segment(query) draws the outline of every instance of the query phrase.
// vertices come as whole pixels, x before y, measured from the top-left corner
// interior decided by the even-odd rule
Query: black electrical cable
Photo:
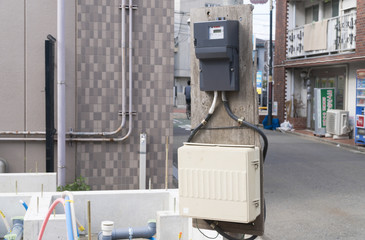
[[[230,117],[236,121],[240,124],[250,128],[259,133],[263,139],[264,143],[263,152],[263,162],[265,162],[268,146],[268,140],[264,132],[256,126],[255,125],[238,118],[237,116],[233,114],[229,106],[228,101],[223,100],[224,108],[225,106],[226,111]]]
[[[198,225],[198,219],[195,219],[197,229],[198,229],[201,234],[205,237],[209,239],[216,239],[219,235],[218,231],[217,234],[215,237],[210,237],[203,233],[200,229]]]
[[[229,126],[225,127],[213,127],[200,129],[203,130],[220,130],[235,129],[245,129],[248,127],[242,126]]]
[[[213,229],[216,231],[222,236],[227,239],[232,240],[242,240],[242,239],[247,240],[253,240],[257,238],[258,237],[254,235],[246,239],[244,238],[244,234],[240,239],[236,238],[233,237],[224,232],[222,228],[221,229],[219,225],[218,227],[218,224],[213,221],[209,220],[205,220],[212,228]]]
[[[187,141],[187,142],[191,142],[191,141],[198,131],[204,126],[205,126],[212,116],[214,114],[208,114],[205,118],[191,133]]]

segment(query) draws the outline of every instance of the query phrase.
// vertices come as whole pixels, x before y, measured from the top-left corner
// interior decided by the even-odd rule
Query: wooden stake
[[[87,209],[88,213],[87,211],[88,217],[88,240],[91,240],[91,205],[89,200],[87,203]]]
[[[168,187],[168,153],[169,149],[168,144],[169,146],[169,139],[167,135],[166,137],[166,157],[165,172],[165,188],[167,191]]]

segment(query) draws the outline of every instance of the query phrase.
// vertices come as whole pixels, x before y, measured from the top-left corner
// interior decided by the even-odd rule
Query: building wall
[[[133,119],[134,128],[131,136],[123,142],[107,143],[79,143],[77,147],[77,175],[85,176],[89,184],[95,189],[137,189],[139,184],[139,161],[140,133],[147,133],[147,181],[150,177],[153,188],[164,188],[165,176],[165,149],[166,137],[170,137],[169,141],[171,147],[172,135],[172,94],[174,74],[173,43],[173,2],[168,0],[157,0],[145,1],[139,0],[132,3],[138,6],[138,10],[133,10],[133,79],[133,111],[137,112]],[[118,113],[121,109],[121,30],[121,11],[119,7],[120,1],[113,0],[106,2],[79,0],[77,7],[77,85],[78,107],[77,123],[79,131],[110,131],[116,129],[122,121]],[[169,176],[172,172],[172,151],[169,151]],[[127,134],[125,129],[121,134]],[[171,176],[168,182],[172,182]]]
[[[166,140],[168,136],[170,150],[172,145],[172,93],[174,77],[173,34],[174,3],[168,0],[154,0],[148,1],[134,0],[133,4],[138,6],[133,15],[133,86],[127,85],[127,90],[132,87],[133,97],[133,128],[131,136],[123,142],[95,143],[66,143],[66,183],[73,182],[77,176],[86,177],[86,181],[94,189],[138,189],[140,133],[147,133],[147,179],[151,179],[152,188],[163,188],[165,181]],[[66,44],[66,131],[114,131],[120,124],[122,118],[118,114],[121,109],[121,11],[119,7],[120,1],[106,1],[77,0],[65,1],[66,29],[65,34]],[[48,34],[52,34],[57,40],[57,1],[37,0],[28,1],[22,0],[5,0],[0,2],[0,53],[0,81],[3,87],[0,88],[0,109],[3,114],[0,121],[0,131],[20,130],[45,131],[45,101],[44,86],[45,70],[44,43]],[[9,162],[11,172],[26,172],[45,171],[45,142],[18,142],[0,141],[0,156]],[[169,151],[168,158],[169,177],[172,173],[172,151]],[[123,129],[121,134],[125,135],[128,129]],[[168,178],[170,184],[173,177]]]
[[[0,5],[0,37],[0,81],[3,87],[0,88],[0,110],[2,114],[0,125],[0,131],[45,131],[45,94],[44,90],[45,82],[45,57],[44,45],[48,34],[52,34],[57,39],[57,28],[56,24],[57,14],[56,1],[38,0],[29,1],[21,0],[3,0]],[[40,172],[45,171],[45,142],[0,141],[0,157],[9,161],[9,172]],[[75,127],[75,59],[74,55],[75,49],[75,2],[67,1],[65,7],[66,12],[70,13],[65,24],[65,29],[67,49],[66,56],[68,60],[66,64],[67,94],[67,118],[66,123],[68,128]],[[66,154],[68,167],[66,179],[73,182],[75,175],[75,148],[69,148]]]
[[[349,72],[349,76],[347,80],[347,98],[348,106],[351,116],[351,102],[355,96],[352,91],[353,77],[356,73],[354,73],[355,69],[351,66],[360,66],[361,62],[365,61],[365,2],[361,0],[357,0],[356,47],[355,52],[335,55],[330,55],[301,59],[286,60],[286,47],[287,25],[288,13],[287,15],[288,4],[286,0],[277,0],[276,9],[284,9],[287,11],[277,11],[277,20],[276,36],[286,36],[281,38],[276,39],[275,57],[274,90],[274,97],[275,101],[278,101],[279,115],[280,120],[284,119],[284,112],[285,100],[282,96],[285,92],[285,83],[286,79],[285,74],[286,69],[294,68],[298,69],[302,69],[314,66],[317,67],[324,66],[332,66],[338,64],[350,64]],[[350,2],[345,0],[346,4],[348,3],[354,5]]]
[[[281,66],[277,67],[278,65],[282,65],[286,59],[286,50],[283,51],[283,49],[286,49],[286,37],[277,37],[275,40],[275,47],[274,70],[273,80],[274,82],[273,87],[274,97],[274,101],[278,101],[278,113],[277,117],[279,118],[280,122],[283,122],[285,117],[285,108],[286,86],[285,88],[286,82],[286,72],[285,68]],[[280,11],[276,11],[276,30],[275,36],[286,36],[287,32],[286,28],[287,24],[288,8],[286,0],[277,0],[276,3],[276,9],[280,9]]]

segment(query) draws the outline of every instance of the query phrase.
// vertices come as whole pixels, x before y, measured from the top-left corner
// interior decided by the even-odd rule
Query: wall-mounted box
[[[200,90],[205,91],[239,91],[239,85],[239,26],[238,21],[228,20],[223,20],[221,21],[198,22],[194,24],[194,41],[196,57],[200,60]]]
[[[179,176],[179,210],[181,215],[201,219],[205,219],[230,222],[247,223],[254,221],[260,213],[260,151],[258,147],[252,146],[185,143],[186,144],[178,149]]]

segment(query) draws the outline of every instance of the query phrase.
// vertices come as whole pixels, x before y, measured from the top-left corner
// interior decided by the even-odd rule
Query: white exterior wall
[[[357,5],[357,0],[342,0],[344,1],[340,1],[340,9],[342,10],[346,10],[351,8],[355,8]]]

